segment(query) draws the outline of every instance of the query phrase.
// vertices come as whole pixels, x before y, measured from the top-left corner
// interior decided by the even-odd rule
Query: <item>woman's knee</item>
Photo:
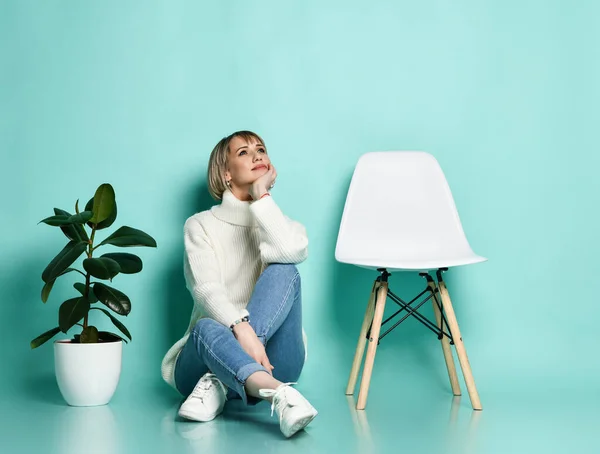
[[[268,265],[262,273],[273,277],[283,281],[294,282],[294,284],[300,286],[301,278],[298,269],[295,264],[286,264],[274,263]]]

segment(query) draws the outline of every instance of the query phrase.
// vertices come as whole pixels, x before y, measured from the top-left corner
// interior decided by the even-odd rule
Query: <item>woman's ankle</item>
[[[260,398],[266,400],[270,402],[273,399],[269,398],[265,398],[260,395],[260,389],[276,389],[283,384],[268,373],[264,371],[259,371],[254,373],[248,377],[245,385],[245,389],[247,394],[253,397]]]

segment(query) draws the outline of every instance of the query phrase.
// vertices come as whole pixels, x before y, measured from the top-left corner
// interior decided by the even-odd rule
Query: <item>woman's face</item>
[[[250,185],[268,171],[271,163],[269,157],[263,144],[256,141],[249,143],[239,137],[234,137],[230,142],[229,146],[227,171],[225,172],[226,181],[231,181],[232,187],[244,188]]]

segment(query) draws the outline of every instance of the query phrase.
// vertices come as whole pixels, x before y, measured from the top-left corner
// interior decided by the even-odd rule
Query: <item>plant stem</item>
[[[87,256],[88,258],[92,258],[93,250],[93,242],[95,237],[96,229],[96,225],[92,226],[92,231],[88,247]],[[91,276],[89,272],[85,275],[86,277],[86,281],[84,293],[84,297],[88,298],[90,287],[90,280]],[[88,324],[88,313],[84,316],[83,329],[87,328]]]
[[[86,276],[86,282],[85,286],[84,297],[86,297],[87,299],[89,292],[90,280],[90,276],[89,272]],[[86,313],[84,317],[83,326],[84,329],[87,328],[88,324],[88,313]]]

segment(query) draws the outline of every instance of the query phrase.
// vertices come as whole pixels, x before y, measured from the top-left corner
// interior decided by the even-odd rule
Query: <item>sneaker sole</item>
[[[315,409],[315,412],[303,417],[296,422],[290,429],[288,434],[284,434],[288,439],[309,425],[312,420],[319,414]]]
[[[194,412],[189,412],[185,410],[179,410],[178,414],[182,417],[191,420],[199,422],[207,422],[211,421],[217,417],[221,412],[218,412],[212,415],[209,415],[205,417],[201,417],[196,414],[192,413]]]

